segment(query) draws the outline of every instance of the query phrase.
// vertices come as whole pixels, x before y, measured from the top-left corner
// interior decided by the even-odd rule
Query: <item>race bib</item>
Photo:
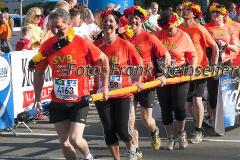
[[[122,79],[121,75],[110,75],[109,84],[109,90],[117,89],[118,88],[122,88]]]
[[[56,96],[56,98],[64,100],[74,100],[78,99],[78,80],[76,79],[54,79],[54,92]]]

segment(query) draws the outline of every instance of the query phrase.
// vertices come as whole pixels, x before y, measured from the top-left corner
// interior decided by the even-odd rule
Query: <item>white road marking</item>
[[[50,134],[40,133],[32,133],[28,132],[30,133],[17,133],[17,136],[57,136],[57,134],[55,133]],[[227,142],[240,143],[240,140],[230,140],[218,139],[214,139],[204,138],[203,141],[216,142]],[[102,135],[84,135],[84,137],[91,138],[104,138],[104,136]],[[0,135],[15,135],[11,132],[0,132]],[[149,139],[150,141],[150,137],[139,137],[139,139],[145,140]],[[167,138],[160,138],[163,140],[167,140]]]

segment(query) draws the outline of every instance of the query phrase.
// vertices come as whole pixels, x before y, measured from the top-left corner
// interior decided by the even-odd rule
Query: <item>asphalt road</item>
[[[137,124],[140,136],[140,145],[144,155],[143,159],[146,160],[240,160],[240,127],[232,128],[228,130],[224,136],[216,136],[212,128],[205,128],[205,134],[204,141],[199,144],[190,144],[188,148],[184,150],[177,149],[173,151],[164,150],[164,146],[166,146],[166,138],[161,121],[156,122],[160,129],[160,135],[162,139],[162,148],[158,151],[153,151],[150,146],[150,142],[149,133],[142,123],[138,113],[137,120]],[[59,146],[56,134],[52,125],[46,121],[38,121],[35,123],[28,123],[33,132],[29,132],[22,124],[15,130],[19,136],[14,136],[12,132],[2,131],[0,133],[0,160],[47,160],[64,159]],[[101,124],[97,115],[94,107],[91,107],[89,112],[88,121],[85,132],[85,136],[89,144],[91,152],[94,154],[95,159],[100,160],[107,160],[112,159],[110,154],[104,142]],[[192,131],[193,125],[191,118],[188,118],[187,123],[187,132],[189,133]],[[122,159],[124,159],[125,148],[123,143],[120,143]],[[79,159],[81,159],[82,154],[78,152]]]

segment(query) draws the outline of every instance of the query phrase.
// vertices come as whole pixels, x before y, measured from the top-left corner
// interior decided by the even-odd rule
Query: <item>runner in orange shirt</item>
[[[230,25],[234,28],[236,34],[236,38],[237,36],[239,41],[240,41],[240,23],[237,22],[230,19],[228,15],[227,15],[224,20],[226,21],[224,22]],[[234,67],[239,66],[240,62],[239,60],[240,56],[240,51],[238,51],[238,53],[237,51],[235,55],[234,53],[234,56],[232,60],[232,66]]]
[[[158,38],[143,30],[142,25],[147,18],[147,11],[143,9],[139,6],[133,6],[124,10],[125,16],[128,17],[130,27],[134,30],[134,36],[128,39],[137,49],[139,54],[143,60],[143,64],[144,68],[149,68],[151,73],[144,73],[143,78],[143,82],[147,82],[155,80],[154,71],[154,64],[157,64],[157,60],[165,62],[170,61],[170,56],[167,50],[158,39]],[[136,108],[139,101],[141,108],[141,116],[144,123],[151,133],[152,140],[151,143],[153,149],[156,150],[160,149],[161,140],[159,136],[159,130],[156,124],[155,120],[152,116],[152,108],[154,104],[155,94],[155,88],[146,90],[134,94],[134,108]],[[165,84],[165,77],[159,77]],[[136,119],[132,119],[133,125]],[[136,139],[136,146],[139,146],[137,142]],[[136,116],[134,115],[130,117],[133,118]],[[135,114],[134,109],[132,113]],[[136,133],[138,130],[134,129]],[[138,135],[137,133],[134,134]]]
[[[217,43],[219,47],[220,53],[219,57],[222,64],[225,65],[231,66],[232,60],[235,54],[238,50],[238,39],[232,26],[228,24],[224,23],[224,17],[226,17],[228,13],[225,7],[218,4],[219,3],[214,3],[210,6],[209,10],[211,15],[212,22],[206,24],[205,26],[213,38]],[[213,116],[215,116],[215,111],[217,103],[217,97],[219,80],[218,79],[216,80],[212,78],[209,78],[207,83],[208,93],[208,101],[213,113]]]
[[[74,35],[73,29],[70,26],[70,16],[68,12],[59,8],[51,13],[49,16],[49,26],[55,37],[50,38],[42,45],[38,54],[34,56],[29,65],[30,69],[36,68],[34,75],[35,106],[36,107],[42,108],[40,100],[42,87],[44,82],[44,72],[48,64],[49,64],[52,69],[53,86],[52,95],[52,101],[49,108],[50,123],[53,123],[59,138],[61,147],[65,158],[69,160],[76,160],[77,158],[75,149],[79,150],[83,155],[83,159],[88,160],[93,160],[93,157],[90,152],[86,141],[83,137],[83,133],[88,112],[89,104],[84,100],[89,93],[89,78],[86,73],[83,73],[88,65],[92,65],[97,61],[101,61],[105,67],[105,74],[103,90],[104,98],[107,99],[108,93],[108,88],[106,84],[108,84],[108,78],[109,68],[107,56],[100,51],[94,44],[79,37]]]
[[[133,84],[131,78],[132,74],[129,69],[132,68],[133,70],[133,66],[142,67],[142,60],[137,51],[135,47],[129,42],[118,37],[116,31],[118,27],[119,19],[121,15],[120,13],[112,10],[105,10],[101,15],[103,26],[103,30],[104,36],[100,39],[95,42],[95,45],[99,47],[108,57],[111,68],[109,84],[109,90],[113,90],[119,88],[130,86]],[[103,125],[105,140],[106,143],[111,152],[112,155],[115,160],[120,160],[119,142],[118,137],[126,144],[127,151],[127,160],[136,160],[136,149],[132,142],[132,136],[130,131],[129,120],[129,115],[131,104],[131,100],[132,94],[125,94],[123,95],[118,95],[111,97],[106,101],[99,101],[95,103],[97,108],[98,113]],[[100,91],[102,86],[101,83],[101,76],[95,78],[94,87],[95,92]],[[138,79],[136,84],[140,90],[142,81],[142,77],[139,73]]]
[[[175,140],[174,139],[173,115],[173,111],[176,121],[177,125],[176,129],[178,133],[179,144],[181,148],[185,148],[188,146],[187,137],[185,130],[185,124],[186,112],[185,105],[187,98],[189,87],[188,81],[183,83],[175,84],[163,86],[156,89],[159,101],[161,108],[162,120],[164,125],[168,140],[167,145],[167,149],[172,150],[174,149]],[[164,30],[156,32],[156,35],[168,50],[171,56],[173,70],[177,70],[181,67],[185,66],[188,62],[192,67],[194,71],[195,66],[196,68],[197,58],[196,51],[192,41],[189,35],[176,27],[180,24],[179,23],[177,14],[170,11],[164,11],[159,22],[159,24]],[[181,76],[183,73],[174,71],[172,76]]]
[[[196,50],[197,54],[197,58],[198,60],[197,65],[198,67],[202,67],[202,69],[207,66],[209,65],[208,59],[206,53],[206,49],[207,47],[211,47],[212,51],[212,60],[211,65],[216,65],[218,61],[219,51],[218,47],[216,43],[208,32],[205,27],[195,21],[195,18],[201,18],[202,15],[201,6],[193,2],[184,2],[183,4],[182,2],[183,10],[183,14],[184,22],[178,28],[188,33],[192,40]],[[199,79],[201,80],[191,81],[190,86],[187,105],[190,112],[196,121],[195,127],[195,131],[193,134],[192,139],[191,137],[190,142],[194,143],[198,143],[203,140],[202,139],[202,125],[204,114],[204,108],[202,100],[207,81],[207,79]]]

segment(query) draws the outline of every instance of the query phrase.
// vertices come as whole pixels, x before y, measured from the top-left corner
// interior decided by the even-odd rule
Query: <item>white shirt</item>
[[[149,17],[149,21],[153,23],[154,25],[158,26],[158,22],[157,22],[160,15],[158,14],[153,15],[155,14],[151,14]]]
[[[76,35],[81,36],[79,37],[89,36],[90,34],[90,30],[87,24],[85,23],[84,23],[79,27],[73,27],[75,34]]]

